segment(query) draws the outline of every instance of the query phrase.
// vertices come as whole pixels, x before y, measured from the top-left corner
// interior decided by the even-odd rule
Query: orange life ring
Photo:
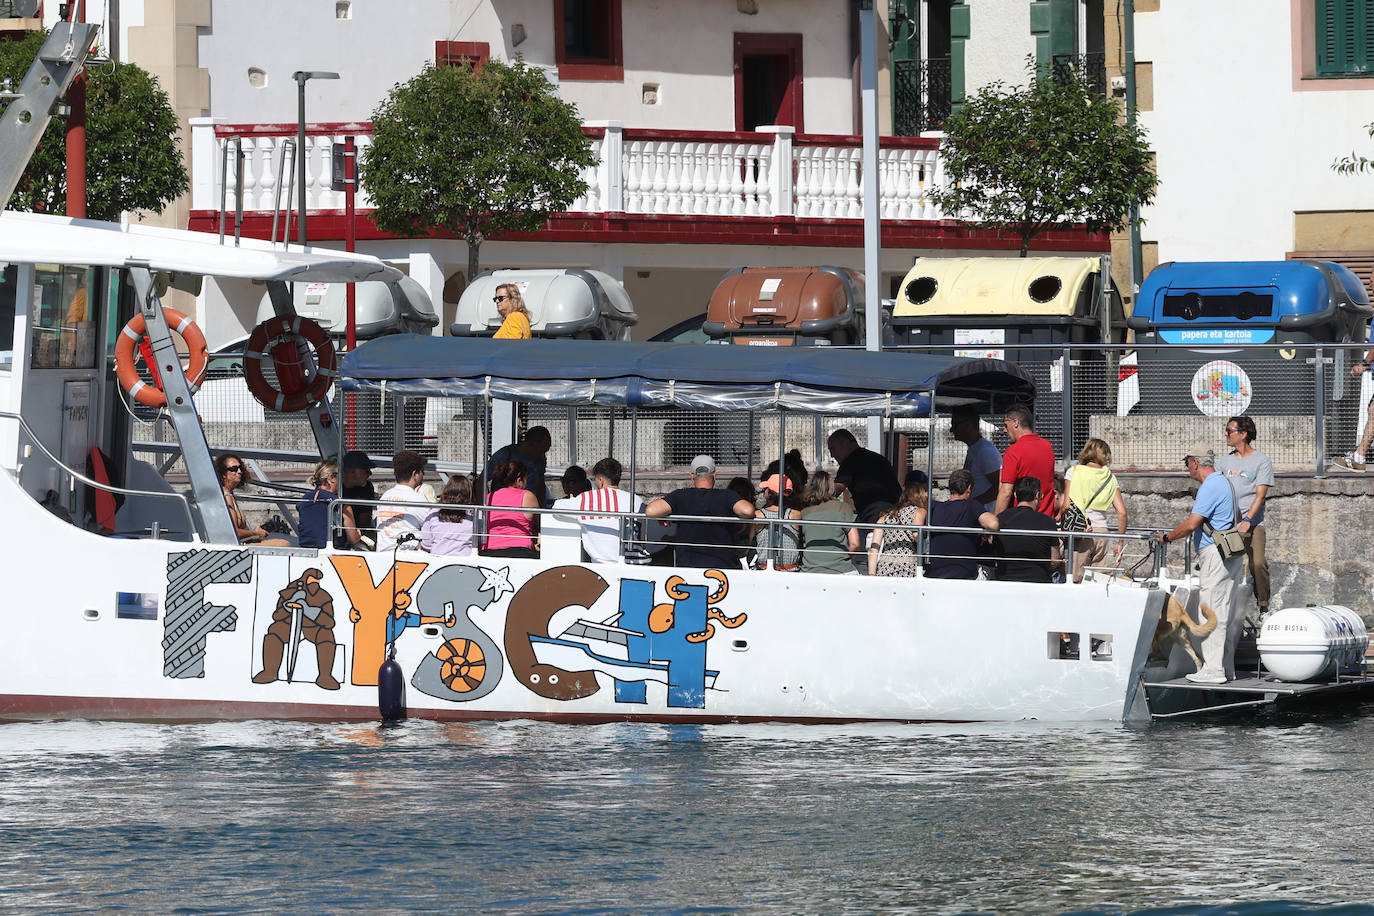
[[[264,407],[280,412],[293,412],[303,410],[322,401],[337,374],[336,353],[327,332],[315,321],[298,316],[276,316],[261,323],[254,329],[246,345],[243,364],[245,380],[251,393]],[[270,357],[279,346],[289,344],[294,348],[297,339],[304,340],[314,350],[316,367],[315,375],[297,390],[283,391],[273,386],[263,374],[262,361],[265,356]],[[279,370],[279,381],[285,375]]]
[[[135,346],[146,334],[146,321],[140,312],[128,321],[118,338],[115,349],[116,376],[124,390],[139,403],[156,408],[165,406],[167,402],[166,394],[161,389],[157,367],[150,365],[153,376],[153,384],[146,383],[139,377],[135,364]],[[203,380],[208,362],[208,349],[204,335],[190,318],[175,309],[164,307],[161,313],[169,328],[183,338],[188,350],[189,365],[183,370],[191,392],[195,392]],[[172,367],[163,367],[164,372]]]

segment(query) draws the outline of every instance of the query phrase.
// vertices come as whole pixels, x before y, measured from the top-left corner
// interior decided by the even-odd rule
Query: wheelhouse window
[[[35,369],[62,368],[92,369],[96,366],[98,287],[98,271],[92,268],[47,264],[36,266],[31,317],[32,339],[30,366]]]
[[[1314,0],[1315,75],[1319,77],[1374,77],[1374,0]]]
[[[581,80],[619,81],[624,79],[621,26],[621,0],[554,0],[555,50],[560,80]]]
[[[14,264],[5,264],[0,269],[0,371],[11,371],[13,362],[13,339],[16,314],[16,298],[18,267]]]

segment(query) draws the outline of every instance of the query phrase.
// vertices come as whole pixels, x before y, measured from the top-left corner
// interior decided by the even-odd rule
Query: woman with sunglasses
[[[267,530],[260,526],[250,528],[236,502],[234,491],[245,485],[249,479],[249,470],[238,455],[227,453],[216,457],[215,466],[232,522],[241,543],[258,543],[269,546],[288,546],[289,542],[279,539],[269,539]]]
[[[531,329],[529,317],[521,293],[515,285],[503,284],[497,287],[493,300],[502,319],[503,323],[494,335],[492,339],[531,339]]]

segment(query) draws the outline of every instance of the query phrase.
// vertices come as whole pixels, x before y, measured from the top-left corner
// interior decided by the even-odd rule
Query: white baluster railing
[[[575,213],[669,214],[720,217],[790,217],[800,220],[856,220],[862,217],[862,191],[865,184],[859,137],[799,136],[791,126],[766,126],[751,134],[625,129],[619,121],[588,124],[594,163],[582,172],[588,190],[567,208]],[[264,212],[272,209],[277,179],[277,157],[283,140],[296,135],[291,125],[224,125],[206,117],[192,120],[193,210],[218,210],[220,197],[220,165],[224,147],[234,136],[242,139],[245,157],[244,210]],[[933,220],[947,217],[930,201],[929,192],[943,180],[939,151],[932,140],[884,137],[879,154],[880,212],[884,221]],[[362,153],[372,140],[365,124],[310,128],[306,141],[307,205],[311,210],[342,210],[345,192],[332,189],[332,147],[352,135]],[[357,209],[371,209],[364,187],[358,186]],[[295,206],[295,175],[286,178]],[[233,178],[230,174],[229,207],[233,206]]]

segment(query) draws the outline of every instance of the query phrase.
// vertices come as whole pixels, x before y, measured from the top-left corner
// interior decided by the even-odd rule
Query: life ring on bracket
[[[293,412],[306,409],[322,401],[337,374],[337,361],[334,347],[327,333],[318,323],[298,315],[271,317],[254,328],[246,345],[243,364],[245,381],[251,393],[264,407],[280,412]],[[295,351],[298,338],[306,342],[314,351],[316,367],[315,375],[306,383],[303,373],[294,373],[299,383],[293,386],[286,380],[290,377],[285,370],[288,366],[299,369],[298,352],[281,354],[291,359],[279,359],[277,351],[280,346]],[[276,364],[283,391],[275,387],[266,379],[262,367],[263,357],[270,357]]]
[[[160,408],[167,404],[166,394],[161,388],[160,374],[151,361],[151,348],[140,348],[152,374],[153,384],[148,384],[139,377],[135,362],[135,346],[143,339],[146,332],[146,321],[140,312],[129,320],[118,337],[115,349],[115,365],[117,379],[126,392],[136,401],[149,407]],[[208,362],[208,349],[205,336],[189,317],[172,308],[164,307],[161,314],[170,329],[181,336],[187,347],[189,364],[183,371],[190,389],[194,393],[204,378]]]

